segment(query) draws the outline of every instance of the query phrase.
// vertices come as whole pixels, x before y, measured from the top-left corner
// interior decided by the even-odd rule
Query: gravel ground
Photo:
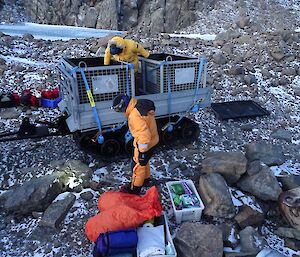
[[[192,118],[199,124],[201,133],[198,141],[192,144],[170,148],[161,148],[151,161],[152,174],[159,182],[159,189],[162,194],[162,203],[170,219],[170,225],[174,234],[176,229],[165,185],[165,181],[187,178],[197,181],[201,167],[201,161],[209,151],[245,151],[245,144],[259,140],[264,140],[282,146],[290,167],[299,167],[300,159],[299,153],[300,133],[300,80],[299,33],[294,36],[295,40],[287,41],[278,40],[277,23],[269,23],[269,17],[258,12],[259,6],[253,6],[249,12],[250,17],[258,17],[261,24],[265,21],[266,31],[257,30],[255,26],[242,30],[234,25],[238,14],[233,8],[212,11],[208,16],[202,17],[199,13],[199,22],[181,32],[191,33],[216,33],[233,29],[235,33],[239,33],[239,40],[250,34],[251,39],[243,43],[234,38],[228,40],[221,46],[211,42],[189,39],[172,39],[159,35],[147,38],[132,34],[132,37],[139,40],[156,52],[178,53],[196,56],[205,55],[209,60],[208,71],[209,75],[208,82],[213,91],[212,102],[219,102],[235,100],[255,100],[270,112],[269,116],[251,119],[220,121],[210,109],[202,110]],[[88,187],[84,192],[90,192],[94,197],[88,201],[83,199],[80,192],[75,193],[77,200],[58,230],[42,230],[38,225],[40,218],[27,217],[23,218],[0,214],[0,244],[1,256],[91,256],[92,246],[84,234],[84,226],[88,218],[97,213],[97,200],[101,192],[117,188],[130,179],[130,168],[127,159],[111,162],[99,157],[80,151],[71,135],[41,139],[1,143],[0,157],[0,187],[1,193],[30,179],[52,173],[57,163],[71,159],[77,159],[89,165],[94,171],[94,179],[103,181],[104,185],[98,192]],[[55,66],[61,56],[76,57],[94,56],[92,46],[98,39],[59,41],[49,41],[32,39],[29,35],[21,37],[9,37],[1,35],[0,58],[6,61],[0,85],[0,94],[13,91],[20,93],[27,88],[31,88],[38,97],[40,89],[57,88],[59,76]],[[0,132],[13,131],[18,128],[23,117],[28,116],[32,122],[39,119],[52,120],[61,114],[58,109],[18,107],[14,110],[0,112]],[[283,247],[281,239],[276,237],[266,229],[265,233],[270,246],[290,256],[300,253]],[[15,14],[19,9],[11,12],[8,4],[0,14],[1,20],[12,21],[25,21],[25,16]],[[284,61],[276,61],[270,57],[270,49],[279,42],[286,50],[286,57]],[[230,69],[239,65],[243,67],[246,75],[254,77],[255,83],[247,84],[243,76],[230,74]],[[221,65],[215,61],[214,55],[220,51],[225,52],[225,45],[232,53],[226,55],[227,63]],[[295,12],[300,11],[296,1],[280,1],[282,8],[289,2],[289,8]],[[291,14],[285,23],[295,28],[295,18]],[[284,130],[284,139],[275,135],[278,130]],[[290,68],[294,69],[295,73],[287,73]],[[215,220],[216,224],[223,220]],[[203,222],[210,222],[204,218]]]

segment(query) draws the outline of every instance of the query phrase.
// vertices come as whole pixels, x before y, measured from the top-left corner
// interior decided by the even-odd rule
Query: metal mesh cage
[[[104,57],[90,57],[88,58],[67,58],[62,60],[63,67],[60,71],[66,75],[64,76],[69,77],[70,86],[67,84],[63,86],[66,93],[77,99],[78,104],[84,104],[89,103],[89,99],[87,95],[85,83],[79,67],[83,67],[85,76],[93,96],[95,102],[102,102],[111,101],[118,93],[127,93],[127,87],[131,96],[133,94],[132,89],[134,86],[133,72],[130,68],[126,69],[127,64],[122,64],[111,60],[111,65],[104,65]]]
[[[85,75],[93,95],[95,102],[111,101],[117,94],[122,93],[127,93],[127,82],[129,90],[131,96],[132,95],[131,84],[131,72],[126,73],[126,69],[114,68],[99,70],[91,70],[85,71]],[[93,78],[109,77],[110,76],[115,79],[113,83],[115,84],[114,87],[117,90],[112,90],[112,92],[105,92],[98,93],[93,84]],[[80,72],[77,72],[76,74],[78,89],[79,103],[81,104],[88,103],[89,101],[86,91],[85,85],[82,76]]]
[[[200,60],[193,58],[186,57],[173,55],[161,54],[153,54],[147,59],[143,59],[144,70],[145,72],[144,86],[146,93],[152,94],[161,93],[168,93],[168,81],[170,81],[171,92],[175,92],[194,89],[197,87],[197,82],[199,74]],[[171,60],[167,62],[164,60],[169,56],[171,56]]]
[[[168,79],[170,79],[170,82],[171,92],[187,90],[196,88],[198,75],[199,71],[199,62],[195,62],[193,63],[177,63],[166,65],[164,65],[163,74],[163,93],[167,93],[168,91]],[[181,77],[183,78],[179,78],[179,76]]]

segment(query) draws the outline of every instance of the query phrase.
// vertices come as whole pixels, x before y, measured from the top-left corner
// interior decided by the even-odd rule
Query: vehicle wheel
[[[170,132],[166,129],[167,130],[162,131],[161,138],[162,136],[162,142],[166,145],[170,145],[172,143],[176,140],[176,135],[175,130],[174,130]]]
[[[180,131],[181,138],[184,140],[194,140],[198,138],[200,132],[199,127],[195,124],[190,123],[186,122],[188,123],[183,124]]]
[[[118,140],[112,139],[107,139],[109,140],[105,140],[103,144],[101,146],[101,152],[103,155],[107,155],[112,156],[118,154],[120,151],[120,144]]]

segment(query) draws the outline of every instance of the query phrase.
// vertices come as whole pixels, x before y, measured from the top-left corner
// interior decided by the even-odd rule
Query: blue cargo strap
[[[102,130],[101,121],[97,111],[95,102],[93,96],[93,95],[88,84],[84,71],[85,70],[87,69],[87,64],[84,62],[80,62],[79,64],[80,70],[85,86],[87,94],[90,104],[91,105],[95,120],[97,124],[99,132],[98,133],[98,141],[101,145],[104,141],[104,139],[102,135]],[[82,66],[83,65],[85,66]]]
[[[194,95],[193,103],[191,108],[193,112],[197,112],[199,110],[199,106],[195,104],[196,102],[196,97],[197,97],[200,85],[201,79],[202,74],[204,65],[205,64],[207,63],[207,59],[203,58],[201,58],[199,66],[199,68],[197,82]],[[205,85],[206,83],[206,73],[203,81],[203,85],[205,81]]]
[[[122,66],[123,69],[123,65],[125,65],[126,73],[126,92],[127,96],[131,97],[130,96],[129,80],[129,68],[130,70],[130,71],[134,69],[134,65],[130,63],[125,63],[127,62],[120,61],[120,62]]]
[[[168,110],[169,120],[169,124],[171,121],[171,115],[170,117],[171,113],[171,81],[170,74],[169,61],[172,61],[172,57],[170,56],[168,56],[165,61],[166,65],[167,73],[167,78],[168,94]]]
[[[129,67],[131,72],[132,69],[134,69],[134,65],[129,63],[126,63],[126,92],[127,96],[131,97],[130,96],[130,92],[129,83]]]

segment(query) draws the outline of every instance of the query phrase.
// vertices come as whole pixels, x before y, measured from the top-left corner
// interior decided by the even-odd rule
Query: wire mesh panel
[[[160,93],[168,93],[168,81],[170,81],[170,86],[172,92],[194,89],[197,87],[197,82],[199,74],[200,60],[198,59],[183,56],[164,54],[151,54],[148,59],[143,59],[144,71],[145,69],[144,87],[147,93],[151,94]]]
[[[119,93],[127,93],[127,87],[130,95],[134,95],[133,89],[134,87],[133,71],[128,68],[126,70],[126,64],[122,64],[117,62],[112,61],[111,65],[106,66],[102,63],[104,63],[103,57],[99,57],[95,58],[84,58],[62,59],[66,70],[74,79],[77,88],[75,93],[73,94],[78,96],[79,104],[85,104],[90,102],[87,95],[86,88],[79,66],[83,63],[86,67],[85,66],[84,72],[86,79],[91,90],[95,102],[101,102],[110,101]]]
[[[163,93],[167,93],[168,91],[168,81],[170,78],[170,82],[171,92],[182,91],[184,90],[195,89],[197,85],[197,81],[199,73],[199,62],[189,63],[185,63],[179,62],[181,63],[173,63],[166,65],[164,65],[163,74]]]
[[[95,69],[91,70],[88,70],[84,72],[88,83],[92,92],[95,102],[111,101],[117,94],[122,93],[126,94],[127,90],[127,85],[131,96],[132,95],[131,80],[131,74],[124,69],[116,68],[111,68],[109,69],[99,70]],[[76,72],[76,76],[78,88],[79,102],[81,104],[88,103],[89,101],[86,91],[85,85],[82,76],[80,72]]]

